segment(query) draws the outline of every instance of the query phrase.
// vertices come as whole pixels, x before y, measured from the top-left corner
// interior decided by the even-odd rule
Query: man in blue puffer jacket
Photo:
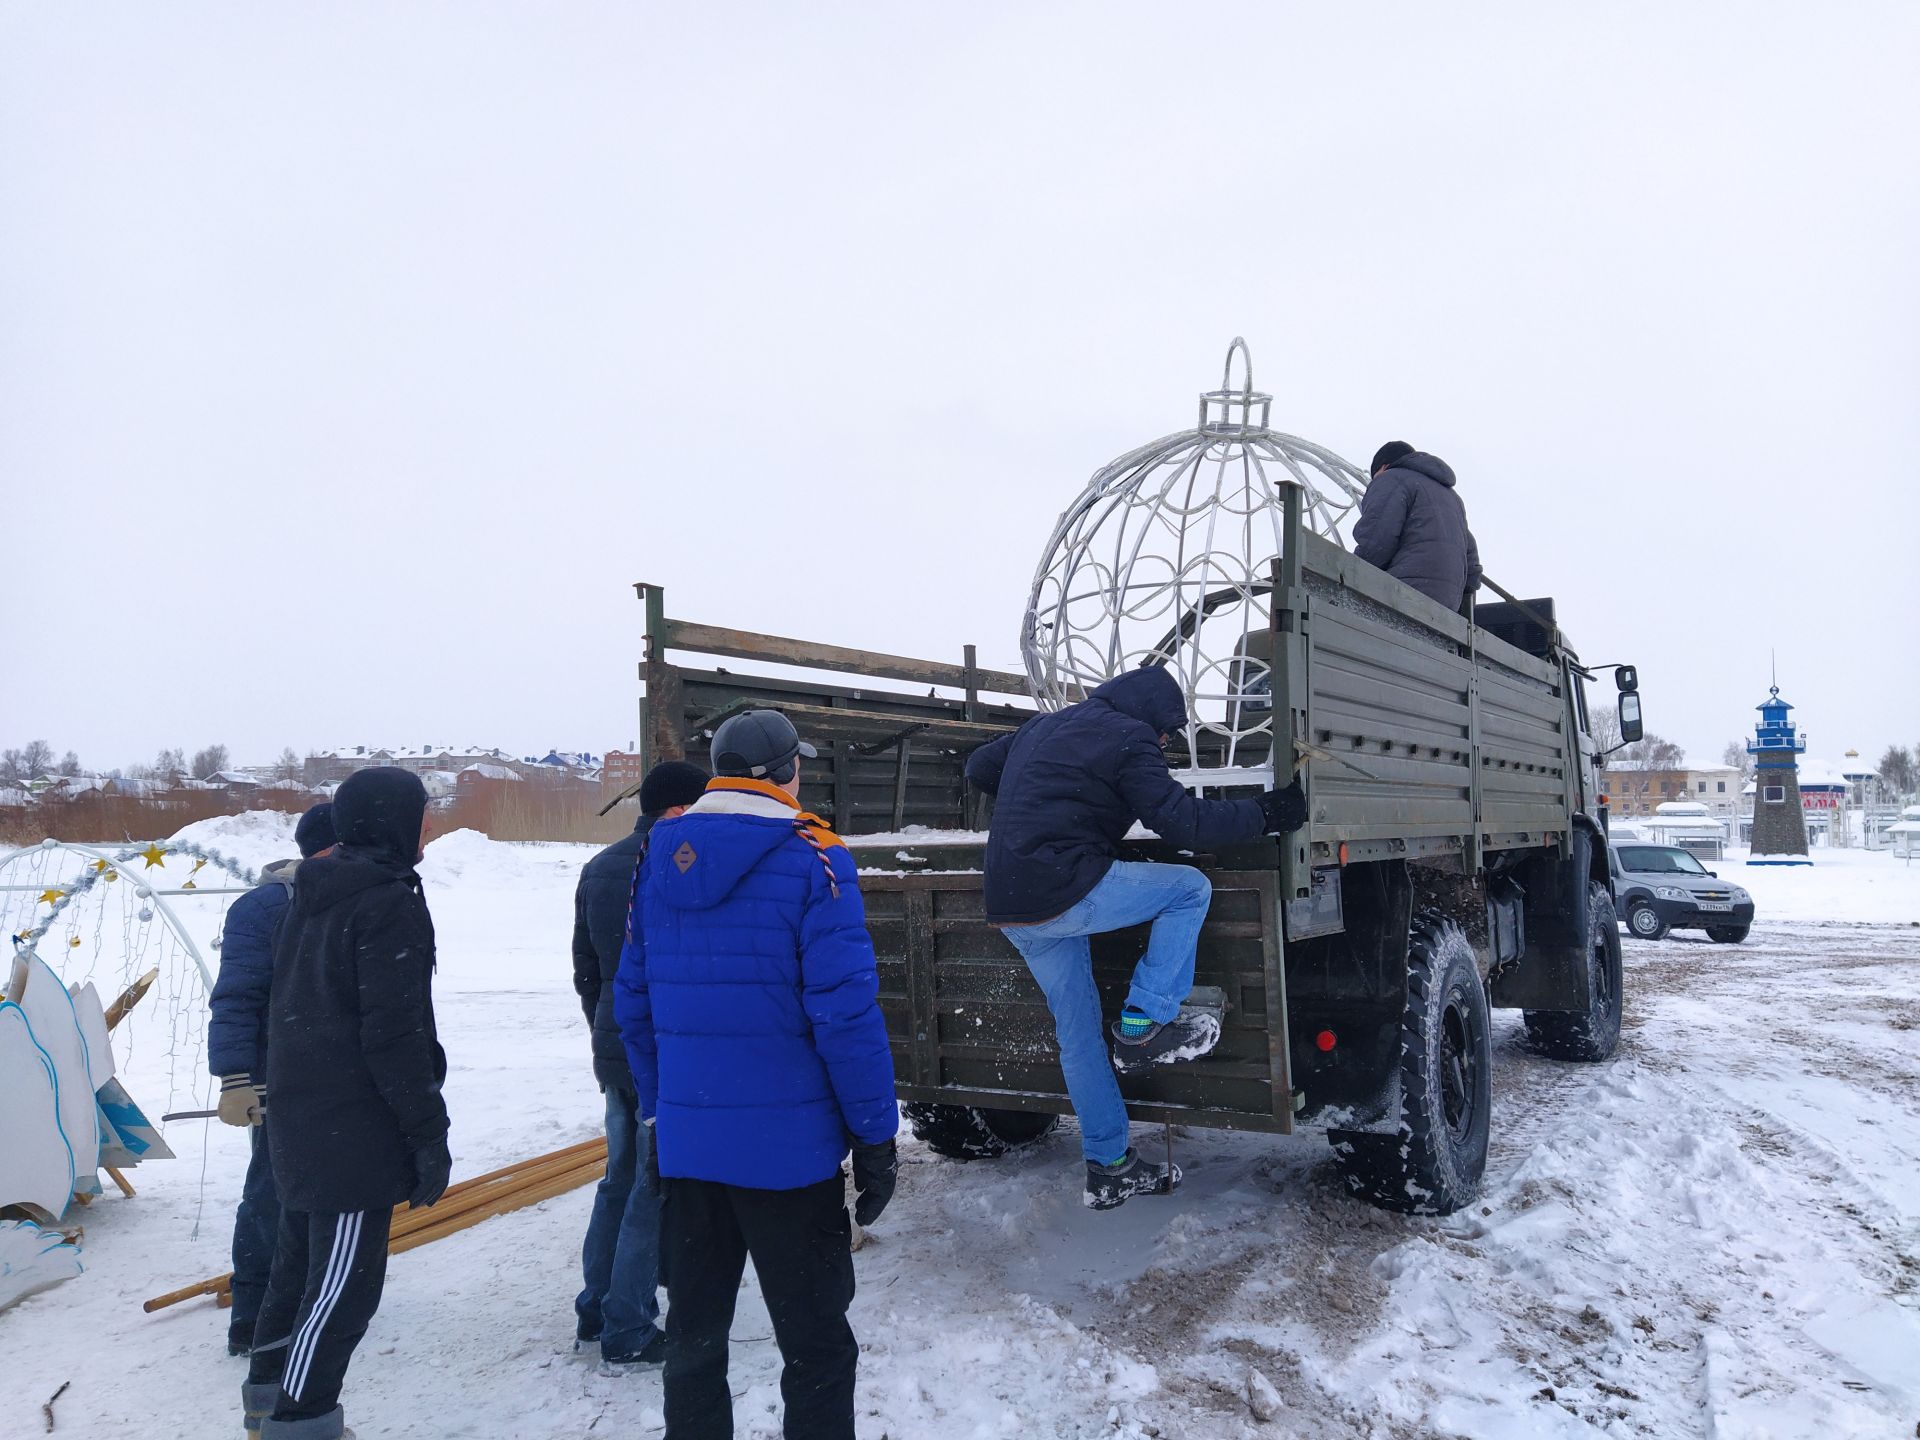
[[[1087,1206],[1105,1211],[1138,1194],[1168,1194],[1181,1183],[1179,1167],[1150,1161],[1128,1145],[1128,1118],[1113,1070],[1196,1059],[1214,1048],[1221,1034],[1218,1017],[1181,1007],[1193,984],[1197,941],[1210,904],[1211,882],[1197,867],[1120,860],[1120,843],[1137,820],[1173,844],[1194,848],[1231,844],[1299,828],[1307,812],[1298,781],[1256,798],[1212,799],[1192,795],[1173,778],[1164,751],[1171,736],[1186,732],[1187,713],[1180,686],[1162,666],[1146,666],[1108,680],[1078,704],[1033,717],[1016,732],[976,750],[967,763],[967,779],[996,798],[985,861],[985,915],[1021,954],[1053,1013],[1063,1073],[1082,1132]],[[1101,1002],[1091,970],[1090,935],[1151,923],[1150,938],[1112,1032],[1111,1060],[1103,1038]]]
[[[654,1147],[662,1188],[662,1267],[669,1294],[664,1409],[669,1440],[704,1440],[732,1435],[727,1340],[745,1260],[753,1261],[784,1363],[785,1435],[852,1440],[857,1346],[845,1316],[855,1289],[841,1164],[852,1147],[859,1223],[876,1220],[894,1190],[897,1117],[891,1052],[877,997],[875,960],[852,859],[836,836],[798,806],[799,760],[816,754],[777,711],[747,711],[724,722],[712,740],[715,780],[683,816],[656,824],[634,888],[614,1005],[644,1119],[655,1126]]]
[[[264,867],[260,883],[233,903],[224,922],[218,976],[209,1000],[208,1061],[211,1073],[222,1080],[219,1117],[230,1125],[250,1128],[252,1149],[233,1233],[229,1355],[247,1354],[266,1289],[279,1225],[280,1205],[262,1122],[268,997],[271,989],[273,944],[277,928],[291,901],[299,860],[284,860]],[[336,843],[330,802],[312,806],[295,825],[295,841],[303,861],[329,849]]]

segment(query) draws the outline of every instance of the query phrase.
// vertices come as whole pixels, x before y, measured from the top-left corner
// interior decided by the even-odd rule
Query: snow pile
[[[295,814],[265,809],[215,817],[184,826],[173,834],[172,840],[215,850],[257,873],[266,864],[299,855],[293,836],[299,817]]]
[[[1747,865],[1745,850],[1731,850],[1725,860],[1704,862],[1707,868],[1751,891],[1760,919],[1828,924],[1920,924],[1920,865],[1911,865],[1886,850],[1814,848],[1811,866]]]

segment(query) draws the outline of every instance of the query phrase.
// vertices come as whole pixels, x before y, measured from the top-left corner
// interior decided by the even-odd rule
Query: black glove
[[[1308,817],[1307,806],[1300,780],[1296,779],[1286,787],[1264,793],[1258,800],[1265,818],[1265,834],[1284,834],[1294,832],[1304,825]]]
[[[892,1198],[897,1180],[897,1156],[895,1141],[891,1139],[879,1144],[868,1145],[854,1144],[852,1154],[854,1184],[857,1195],[854,1216],[859,1225],[866,1226],[877,1220]]]
[[[410,1208],[430,1207],[439,1200],[447,1188],[450,1177],[451,1161],[447,1140],[443,1138],[424,1145],[413,1152],[415,1183],[409,1198]]]

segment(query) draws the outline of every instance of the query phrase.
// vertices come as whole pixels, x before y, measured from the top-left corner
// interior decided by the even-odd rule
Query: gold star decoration
[[[63,898],[66,892],[62,889],[50,887],[40,893],[39,899],[43,903],[54,904]]]
[[[79,936],[75,936],[70,939],[70,948],[78,948],[82,945],[82,940]]]
[[[144,850],[138,853],[140,857],[145,860],[148,869],[158,866],[164,869],[164,860],[166,852],[159,846],[157,842],[153,842]]]
[[[104,858],[101,858],[92,863],[90,868],[96,873],[104,873],[110,870],[110,862]]]
[[[196,874],[209,862],[204,858],[196,860],[189,874]]]

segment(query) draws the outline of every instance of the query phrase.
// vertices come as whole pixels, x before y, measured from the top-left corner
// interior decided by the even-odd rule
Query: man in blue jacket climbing
[[[1298,781],[1257,798],[1215,800],[1192,795],[1173,778],[1164,751],[1171,737],[1186,732],[1187,714],[1180,687],[1163,666],[1146,666],[1105,682],[1081,703],[1034,717],[1015,732],[978,749],[967,762],[967,779],[996,797],[985,863],[986,915],[1023,956],[1053,1013],[1064,1076],[1081,1127],[1087,1171],[1085,1204],[1109,1210],[1135,1194],[1169,1194],[1181,1181],[1179,1167],[1147,1160],[1128,1144],[1128,1119],[1114,1071],[1199,1058],[1218,1044],[1218,1017],[1182,1007],[1192,987],[1198,937],[1210,903],[1211,885],[1204,873],[1192,866],[1123,861],[1119,844],[1136,820],[1176,845],[1193,848],[1242,842],[1299,828],[1307,814]],[[1101,1002],[1092,974],[1089,936],[1149,923],[1152,929],[1120,1016],[1113,1024],[1111,1057],[1103,1036]]]
[[[335,842],[331,803],[312,806],[295,825],[294,840],[301,856],[264,866],[259,884],[234,902],[224,920],[219,971],[211,996],[207,1037],[209,1071],[221,1080],[218,1118],[230,1125],[249,1129],[251,1152],[233,1232],[228,1354],[241,1356],[249,1351],[259,1310],[266,1292],[280,1216],[278,1195],[263,1127],[267,1010],[273,972],[272,957],[276,930],[291,901],[297,868],[304,860],[329,851]]]
[[[875,960],[853,862],[837,836],[798,806],[800,760],[817,754],[778,711],[746,711],[723,722],[711,741],[714,780],[685,814],[655,825],[635,884],[613,1002],[644,1120],[652,1125],[662,1193],[661,1258],[669,1299],[664,1387],[667,1440],[711,1440],[733,1434],[727,1340],[745,1261],[751,1256],[783,1360],[784,1433],[791,1440],[852,1440],[857,1345],[845,1316],[855,1291],[842,1164],[851,1146],[859,1223],[871,1224],[894,1191],[897,1113],[890,1048],[878,1003]]]

